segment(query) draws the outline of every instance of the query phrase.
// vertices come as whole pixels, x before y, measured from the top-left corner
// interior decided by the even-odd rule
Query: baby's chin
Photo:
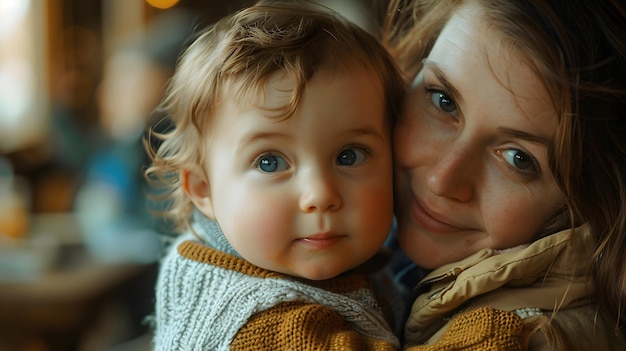
[[[284,272],[286,274],[307,280],[318,281],[326,280],[334,278],[338,276],[349,269],[333,269],[312,267],[312,268],[303,269],[295,271],[290,272]]]
[[[333,267],[328,267],[328,265],[321,264],[319,265],[302,265],[302,266],[281,272],[282,273],[292,276],[307,280],[315,281],[319,281],[331,279],[336,277],[340,275],[345,272],[349,271],[357,266],[351,263]]]

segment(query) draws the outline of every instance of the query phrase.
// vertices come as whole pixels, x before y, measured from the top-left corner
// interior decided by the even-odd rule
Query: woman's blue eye
[[[501,153],[505,160],[515,168],[520,171],[527,173],[533,173],[533,174],[537,172],[534,161],[531,156],[519,150],[515,149],[508,149],[510,150],[505,150]]]
[[[453,114],[456,112],[457,108],[456,104],[453,99],[446,94],[442,92],[435,91],[432,94],[431,98],[436,107],[447,113]]]
[[[257,168],[264,172],[272,172],[283,171],[289,169],[289,165],[281,156],[267,155],[269,156],[264,156],[259,159]]]
[[[344,166],[350,166],[364,162],[367,156],[364,150],[356,148],[350,148],[342,151],[337,158],[337,164]]]

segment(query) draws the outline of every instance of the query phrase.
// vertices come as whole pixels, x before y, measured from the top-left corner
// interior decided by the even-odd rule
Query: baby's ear
[[[196,208],[208,218],[215,219],[209,184],[203,172],[196,170],[185,169],[181,173],[181,184],[183,189],[186,194],[194,204]]]

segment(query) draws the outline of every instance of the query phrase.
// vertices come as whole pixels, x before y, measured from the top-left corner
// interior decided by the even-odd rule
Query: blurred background
[[[155,126],[162,117],[153,112],[173,71],[178,56],[194,30],[205,27],[224,15],[255,2],[244,0],[0,0],[0,350],[150,350],[151,333],[150,316],[153,311],[155,281],[158,263],[166,240],[170,236],[167,225],[151,214],[148,208],[160,206],[147,201],[142,171],[147,159],[141,143],[146,127]],[[319,0],[367,29],[374,31],[374,7],[371,1],[349,0]]]

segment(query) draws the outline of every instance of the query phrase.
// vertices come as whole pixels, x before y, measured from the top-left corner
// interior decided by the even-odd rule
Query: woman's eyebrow
[[[540,145],[549,146],[551,142],[551,139],[538,135],[529,133],[524,131],[517,130],[509,128],[501,128],[497,128],[505,134],[509,135],[513,137],[526,140]]]
[[[428,69],[435,75],[437,79],[456,102],[459,104],[463,102],[462,96],[458,90],[450,83],[442,69],[433,61],[428,59],[425,59],[422,61],[424,69]]]

